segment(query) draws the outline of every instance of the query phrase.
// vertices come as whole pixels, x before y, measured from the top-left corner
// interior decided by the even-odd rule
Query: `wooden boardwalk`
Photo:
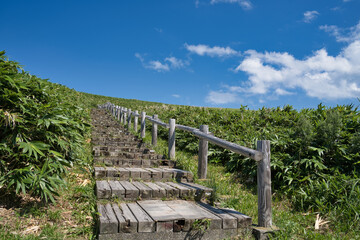
[[[207,187],[193,183],[193,176],[191,172],[175,168],[176,162],[168,159],[149,148],[137,137],[132,135],[114,119],[105,109],[93,109],[92,114],[93,132],[92,136],[95,170],[96,185],[95,189],[98,200],[97,208],[99,213],[98,222],[98,239],[105,239],[210,239],[222,239],[236,236],[251,225],[252,221],[250,217],[231,209],[217,208],[205,203],[205,199],[210,195],[213,190]]]

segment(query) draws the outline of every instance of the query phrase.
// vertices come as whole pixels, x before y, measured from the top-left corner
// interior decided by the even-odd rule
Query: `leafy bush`
[[[76,95],[75,91],[69,89],[63,86],[40,79],[22,70],[18,63],[6,59],[4,52],[0,52],[0,140],[0,184],[17,193],[21,192],[40,197],[46,201],[54,201],[53,195],[57,195],[57,189],[65,184],[63,176],[66,171],[66,167],[70,167],[75,160],[83,153],[82,147],[85,142],[84,137],[89,133],[89,126],[86,119],[88,114],[82,109],[75,105],[76,101],[68,101],[69,95]]]

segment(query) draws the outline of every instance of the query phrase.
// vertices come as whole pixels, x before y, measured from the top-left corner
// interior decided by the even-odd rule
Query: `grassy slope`
[[[67,179],[69,186],[61,192],[55,205],[40,206],[36,204],[36,199],[30,199],[30,204],[26,202],[26,197],[17,205],[10,209],[14,217],[0,225],[0,239],[41,239],[45,236],[49,239],[61,239],[65,238],[82,239],[88,239],[94,236],[93,230],[94,222],[93,222],[95,198],[93,194],[93,180],[91,174],[91,167],[85,164],[76,165]],[[341,227],[332,218],[330,223],[322,225],[320,230],[313,230],[317,212],[302,212],[294,211],[288,199],[283,197],[279,194],[274,193],[273,220],[274,224],[281,228],[281,232],[277,234],[274,238],[283,239],[356,239],[359,234],[359,229],[355,228],[345,233],[341,231]],[[209,181],[203,183],[216,189],[215,202],[224,206],[233,207],[253,217],[255,224],[257,220],[257,209],[255,189],[251,183],[244,184],[236,173],[230,173],[220,164],[209,164]],[[145,110],[148,115],[156,113],[175,110],[177,106],[134,100],[123,99],[100,96],[83,93],[77,93],[78,104],[89,109],[97,105],[110,101],[116,104],[138,110]],[[196,175],[197,170],[196,161],[197,157],[193,152],[177,150],[177,159],[185,169],[191,170]],[[166,153],[166,141],[160,141],[156,150],[161,153]],[[189,107],[193,112],[200,111],[201,108]],[[85,163],[91,161],[90,149]],[[150,133],[148,132],[146,141],[150,142]],[[223,110],[227,112],[236,110]],[[91,182],[85,182],[88,178]],[[18,220],[11,223],[14,219]]]

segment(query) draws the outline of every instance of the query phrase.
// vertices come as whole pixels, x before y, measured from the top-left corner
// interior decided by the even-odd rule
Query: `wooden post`
[[[155,146],[157,145],[157,125],[156,123],[152,123],[152,145]],[[157,120],[158,120],[158,115],[154,114],[156,115],[153,115],[153,118]]]
[[[123,115],[123,124],[126,125],[127,117],[127,108],[124,108]]]
[[[262,140],[257,142],[257,150],[263,153],[262,160],[258,161],[257,172],[257,178],[258,200],[258,225],[261,227],[272,227],[272,215],[271,200],[272,202],[271,195],[271,180],[270,157],[270,140]]]
[[[145,138],[145,129],[146,131],[145,126],[146,113],[145,112],[141,112],[141,135],[140,133],[141,138]]]
[[[208,155],[208,141],[204,139],[200,138],[199,143],[198,162],[198,178],[201,179],[206,179],[207,175],[207,171]],[[207,134],[209,133],[208,129],[208,125],[201,125],[200,127],[200,131]]]
[[[128,109],[128,117],[127,121],[128,125],[128,130],[130,130],[131,126],[131,109]]]
[[[138,124],[138,118],[137,114],[138,116],[138,112],[136,109],[134,119],[134,131],[137,132]]]
[[[120,111],[121,108],[122,107],[118,106],[117,117],[118,122],[120,119],[120,115],[121,109]]]
[[[175,159],[175,119],[170,119],[169,122],[170,128],[169,126],[169,131],[168,148],[168,155],[169,159]]]

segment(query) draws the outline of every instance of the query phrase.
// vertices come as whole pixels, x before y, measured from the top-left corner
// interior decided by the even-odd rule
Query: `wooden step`
[[[170,167],[174,167],[176,166],[176,162],[172,160],[162,159],[151,159],[153,160],[145,159],[124,159],[117,157],[94,157],[94,163],[97,164],[109,166],[128,167],[159,167],[161,166],[166,167],[164,166]]]
[[[145,146],[140,145],[140,147],[134,146],[113,146],[99,145],[95,145],[97,146],[93,146],[93,151],[96,152],[120,152],[135,153],[154,154],[155,154],[155,151],[144,147]]]
[[[241,229],[250,227],[252,223],[252,218],[232,209],[224,209],[213,207],[204,203],[180,200],[167,201],[155,200],[146,200],[132,203],[110,203],[103,205],[98,203],[98,208],[99,216],[98,220],[99,234],[99,239],[197,239],[194,234],[198,233],[198,237],[202,239],[221,239],[239,234]],[[205,238],[204,233],[208,233]],[[221,233],[227,233],[222,235]]]
[[[193,182],[193,175],[191,172],[173,168],[133,168],[111,167],[94,167],[96,179],[106,178],[112,180],[128,180],[133,179],[131,180],[154,181],[171,181],[175,179],[180,182]]]
[[[213,190],[204,186],[192,183],[170,182],[151,182],[123,181],[101,180],[97,180],[96,183],[96,194],[98,199],[106,199],[117,198],[123,200],[151,199],[174,198],[187,199],[191,198],[199,200],[206,197],[210,195]]]

